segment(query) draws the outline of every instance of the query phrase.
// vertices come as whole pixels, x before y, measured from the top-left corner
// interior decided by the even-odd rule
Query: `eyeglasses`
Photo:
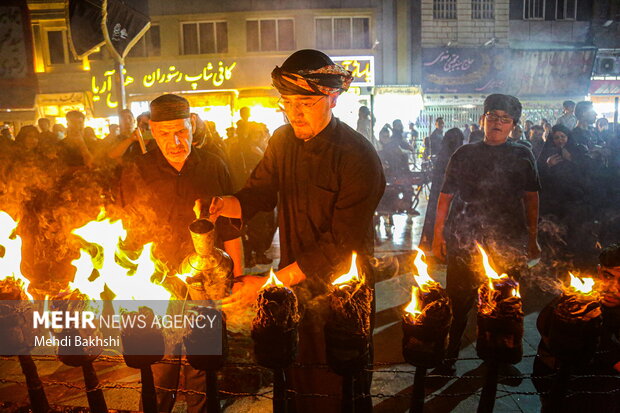
[[[322,96],[316,101],[311,103],[303,101],[292,102],[284,98],[280,98],[277,103],[279,108],[284,111],[299,107],[299,109],[303,111],[308,110],[315,106],[319,102],[327,96]]]
[[[486,113],[485,116],[488,121],[496,122],[498,121],[502,123],[503,124],[508,124],[513,123],[513,119],[511,117],[503,116],[499,116],[495,114],[491,113]]]

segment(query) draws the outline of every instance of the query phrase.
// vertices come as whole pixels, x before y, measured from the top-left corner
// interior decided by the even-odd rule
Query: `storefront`
[[[447,123],[446,127],[462,127],[464,123],[477,122],[482,110],[482,104],[486,96],[493,93],[501,93],[513,95],[519,98],[523,104],[524,111],[523,120],[528,119],[538,121],[543,117],[552,122],[561,114],[563,100],[582,100],[587,96],[596,48],[581,48],[556,50],[502,49],[493,47],[463,48],[423,48],[422,67],[422,86],[424,94],[425,107],[424,118],[429,121],[441,115]]]
[[[148,110],[148,102],[162,93],[176,93],[188,98],[193,111],[206,120],[214,121],[220,135],[225,136],[225,130],[239,119],[239,110],[243,107],[249,107],[251,111],[250,120],[265,123],[271,131],[283,124],[283,117],[277,106],[279,96],[270,84],[271,80],[270,74],[273,67],[282,63],[280,57],[259,58],[255,57],[243,57],[236,59],[199,59],[172,61],[159,61],[155,66],[152,62],[128,63],[125,70],[125,86],[129,106],[135,115]],[[355,78],[350,91],[340,97],[336,112],[338,116],[355,126],[359,104],[370,104],[368,91],[374,84],[374,56],[369,56],[334,57],[335,61],[353,72]],[[115,84],[115,71],[111,62],[95,62],[91,68],[91,87],[89,93],[92,97],[94,117],[115,120],[119,104]]]

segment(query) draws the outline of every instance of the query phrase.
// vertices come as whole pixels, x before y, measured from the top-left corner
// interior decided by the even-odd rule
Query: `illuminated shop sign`
[[[210,90],[225,87],[233,77],[233,72],[237,65],[236,61],[227,64],[222,61],[216,63],[208,62],[203,67],[181,67],[173,65],[161,67],[146,67],[136,65],[124,70],[126,90],[128,94],[137,93],[186,91],[195,90]],[[91,91],[93,95],[93,101],[96,107],[103,104],[108,108],[113,109],[118,107],[118,102],[116,97],[115,74],[115,68],[101,71],[93,70],[94,74],[91,78]]]
[[[332,60],[346,69],[352,72],[354,78],[351,86],[374,86],[375,75],[374,56],[344,56],[342,57],[332,57]]]

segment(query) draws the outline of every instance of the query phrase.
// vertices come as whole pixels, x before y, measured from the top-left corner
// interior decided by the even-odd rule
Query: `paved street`
[[[409,219],[404,215],[394,216],[393,236],[388,239],[383,224],[379,233],[381,242],[377,248],[378,268],[381,275],[377,285],[377,323],[374,336],[376,368],[373,385],[375,412],[380,413],[408,412],[413,381],[413,368],[403,361],[401,353],[401,333],[400,318],[404,307],[409,301],[413,279],[411,271],[414,255],[410,252],[419,241],[425,207],[424,202],[418,208],[422,215]],[[466,347],[462,350],[455,378],[427,377],[427,400],[424,411],[433,412],[473,412],[477,407],[484,369],[475,352],[475,321],[472,317],[464,341]],[[38,361],[39,373],[45,382],[62,381],[70,385],[44,385],[51,404],[67,406],[88,406],[83,392],[70,386],[83,386],[81,370],[65,366],[55,361]],[[105,398],[110,409],[137,410],[139,405],[138,372],[121,364],[98,361],[95,365],[101,383],[135,386],[133,390],[121,389],[105,389]],[[526,412],[539,411],[539,396],[512,394],[516,392],[526,393],[535,391],[530,378],[502,380],[499,386],[495,412]],[[525,318],[524,357],[515,374],[531,375],[533,358],[539,338],[535,326],[537,311],[550,299],[525,288],[522,290],[527,314]],[[271,411],[270,401],[266,399],[238,399],[226,412],[250,412]],[[26,404],[27,396],[25,386],[10,383],[0,384],[0,400]],[[0,361],[1,378],[11,380],[24,380],[16,359]],[[445,266],[430,265],[430,275],[445,285]],[[275,242],[270,255],[277,256],[278,246]],[[184,412],[184,403],[178,403],[177,412]],[[262,271],[269,267],[252,268],[251,272]]]

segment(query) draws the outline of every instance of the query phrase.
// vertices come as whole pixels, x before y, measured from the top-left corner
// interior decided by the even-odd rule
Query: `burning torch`
[[[219,413],[221,410],[219,396],[217,373],[224,366],[228,353],[228,344],[225,314],[217,309],[205,306],[193,306],[191,312],[196,318],[201,317],[204,319],[216,320],[220,319],[222,324],[215,328],[201,328],[195,327],[189,330],[185,335],[184,340],[188,362],[193,368],[205,372],[206,380],[207,413]],[[215,354],[205,354],[205,348],[213,348],[216,342]]]
[[[482,256],[483,264],[488,281],[478,289],[477,340],[476,350],[478,356],[487,363],[486,377],[477,412],[492,412],[494,405],[497,387],[498,369],[499,363],[517,364],[522,358],[523,319],[522,302],[519,292],[519,283],[506,274],[499,275],[490,265],[488,256],[482,247],[476,244]]]
[[[562,295],[557,298],[551,313],[548,336],[542,338],[548,340],[549,351],[559,360],[559,370],[554,379],[550,393],[553,405],[561,409],[565,394],[571,369],[575,366],[586,364],[591,361],[598,345],[602,331],[602,311],[600,305],[600,296],[594,289],[594,278],[579,278],[569,273],[571,281],[569,287],[564,287]]]
[[[93,363],[98,356],[101,350],[98,346],[90,347],[60,344],[57,351],[58,359],[63,363],[72,367],[81,367],[84,379],[87,398],[90,411],[94,413],[107,413],[107,407],[103,393],[99,386],[99,381],[94,368]],[[77,290],[66,293],[62,293],[55,298],[49,306],[55,310],[66,311],[80,311],[85,309],[88,298]],[[61,343],[65,343],[65,337],[74,337],[83,333],[75,327],[69,327],[55,333]],[[88,330],[84,332],[91,336],[95,333]],[[66,342],[70,343],[72,341],[68,340]]]
[[[146,317],[146,324],[145,328],[139,328],[135,327],[131,324],[123,328],[121,336],[123,347],[123,357],[127,366],[136,369],[140,369],[142,388],[142,398],[143,410],[146,412],[157,412],[157,400],[153,374],[151,366],[163,358],[164,350],[164,338],[161,329],[153,327],[154,312],[148,307],[140,307],[138,312],[128,312],[123,314],[127,317],[138,317],[141,315]],[[148,347],[148,351],[144,350]]]
[[[448,296],[439,283],[434,281],[428,274],[428,266],[422,259],[424,252],[416,247],[417,253],[414,263],[419,274],[414,276],[419,288],[412,287],[412,300],[406,308],[402,320],[403,337],[402,348],[404,360],[416,367],[410,412],[414,413],[422,412],[424,403],[424,383],[427,369],[435,367],[444,359],[447,346],[447,340],[452,320],[452,313]]]
[[[329,315],[324,329],[327,361],[331,369],[342,377],[343,381],[342,412],[353,411],[353,404],[355,399],[354,388],[354,377],[365,369],[369,361],[370,325],[370,316],[372,309],[373,292],[365,282],[364,277],[358,274],[357,263],[357,254],[353,253],[351,266],[349,272],[337,278],[332,284],[332,289],[328,296],[329,306]]]
[[[251,335],[254,341],[254,352],[256,360],[261,366],[272,369],[274,377],[274,387],[273,412],[278,413],[287,411],[286,380],[284,369],[290,366],[297,356],[298,333],[297,329],[300,320],[297,298],[292,290],[285,287],[271,269],[267,282],[262,286],[257,299],[257,313],[252,323]]]
[[[32,410],[35,413],[46,413],[51,410],[34,361],[29,353],[32,340],[32,334],[31,329],[27,327],[32,317],[31,307],[23,288],[24,283],[13,277],[8,277],[0,281],[0,328],[4,333],[0,345],[0,354],[9,354],[22,353],[17,356],[23,373],[25,377]]]

